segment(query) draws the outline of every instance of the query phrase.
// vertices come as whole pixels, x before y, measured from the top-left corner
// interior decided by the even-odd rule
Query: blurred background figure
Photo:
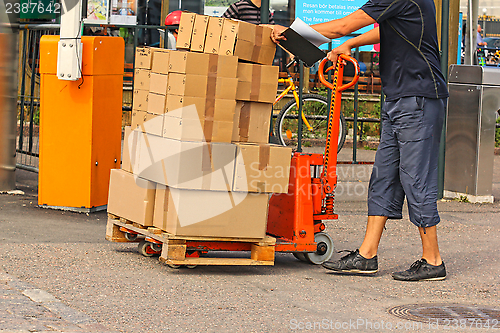
[[[477,46],[479,47],[483,47],[487,45],[487,43],[483,41],[482,34],[481,36],[482,28],[478,23],[477,30]]]
[[[179,25],[180,21],[180,17],[182,12],[181,10],[177,10],[168,14],[165,19],[165,25],[171,28],[167,30],[168,49],[176,49],[176,43],[178,32]]]
[[[223,13],[222,17],[227,18],[240,20],[254,24],[261,24],[260,6],[261,8],[261,0],[241,0],[229,6],[227,10]],[[275,24],[272,13],[270,11],[269,16],[269,24]]]

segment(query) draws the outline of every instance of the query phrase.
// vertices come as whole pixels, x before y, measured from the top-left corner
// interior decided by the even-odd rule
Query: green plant
[[[365,101],[360,101],[358,104],[358,118],[380,118],[380,103],[375,103],[370,109],[368,106],[369,104]],[[380,123],[363,123],[363,127],[361,132],[361,121],[358,124],[358,133],[363,133],[361,137],[361,141],[366,140],[368,136],[378,136],[380,132]],[[346,117],[354,117],[354,100],[344,100],[342,106],[342,111]],[[353,128],[353,122],[348,122],[348,128]]]
[[[457,198],[452,199],[455,201],[466,203],[470,203],[470,202],[467,196],[465,195],[461,195]]]

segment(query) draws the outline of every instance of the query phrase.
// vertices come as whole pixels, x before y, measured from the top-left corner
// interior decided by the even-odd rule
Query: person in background
[[[331,39],[348,35],[360,28],[378,23],[377,27],[348,40],[327,54],[327,58],[335,64],[339,54],[350,55],[353,48],[380,43],[380,72],[386,100],[381,111],[382,131],[368,190],[368,218],[364,240],[359,248],[336,261],[323,263],[323,267],[338,273],[356,273],[373,274],[378,271],[377,251],[384,228],[388,219],[401,219],[403,205],[406,196],[410,221],[417,227],[422,245],[422,256],[405,271],[392,273],[393,279],[405,281],[441,280],[446,278],[446,270],[439,251],[436,225],[441,221],[437,209],[438,185],[438,162],[440,141],[448,95],[447,85],[440,68],[440,59],[436,23],[436,10],[433,0],[398,1],[394,0],[369,0],[361,8],[343,18],[310,26],[315,30]],[[275,25],[271,37],[276,43],[285,38],[282,33],[286,28]]]
[[[170,13],[166,16],[165,21],[165,25],[169,27],[174,27],[175,29],[171,31],[170,28],[167,32],[168,49],[176,50],[176,42],[178,34],[178,30],[182,11],[181,10],[177,10]]]
[[[240,0],[228,7],[228,9],[223,13],[222,17],[232,19],[236,19],[244,21],[250,23],[258,25],[261,23],[261,15],[260,10],[261,4],[261,0]],[[272,15],[270,11],[269,16],[269,24],[273,24],[275,23]]]
[[[482,29],[482,28],[478,23],[477,30],[477,46],[478,48],[483,47],[487,45],[487,43],[483,41],[483,39],[481,35]]]

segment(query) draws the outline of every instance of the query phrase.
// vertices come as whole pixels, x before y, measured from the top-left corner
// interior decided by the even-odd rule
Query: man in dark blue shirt
[[[350,55],[353,48],[365,45],[380,43],[380,70],[383,89],[386,96],[386,102],[381,112],[382,126],[381,140],[377,152],[368,192],[368,219],[365,237],[359,249],[351,252],[337,261],[323,263],[325,268],[342,273],[359,273],[372,274],[378,271],[377,250],[387,219],[401,219],[403,202],[407,198],[410,221],[418,227],[423,249],[422,257],[411,265],[407,271],[393,273],[393,279],[408,281],[431,280],[443,280],[446,276],[446,270],[439,251],[436,226],[440,220],[437,209],[437,171],[439,144],[448,94],[446,83],[440,68],[434,0],[369,0],[365,5],[347,17],[311,26],[329,39],[338,38],[378,22],[379,26],[361,35],[348,40],[330,52],[327,57],[335,63],[339,54]],[[276,42],[283,38],[281,27],[274,27],[272,38]]]

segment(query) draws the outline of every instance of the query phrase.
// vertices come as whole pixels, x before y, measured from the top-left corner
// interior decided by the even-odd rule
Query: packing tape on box
[[[261,79],[261,67],[257,65],[253,65],[252,68],[252,80],[251,85],[250,100],[253,101],[258,101],[260,93]]]
[[[208,74],[207,85],[207,92],[205,100],[205,118],[212,119],[213,119],[214,113],[214,112],[213,108],[210,111],[210,107],[215,107],[215,94],[217,87],[217,74],[213,73],[215,74]]]
[[[212,164],[212,148],[211,144],[206,144],[206,147],[203,147],[202,152],[202,184],[201,186],[203,190],[208,190],[210,189],[211,181],[211,176],[213,171]]]
[[[240,110],[239,123],[238,128],[239,126],[239,138],[240,142],[247,142],[248,140],[248,136],[250,124],[251,103],[249,103],[243,102]]]
[[[212,119],[205,119],[203,129],[204,134],[205,138],[205,141],[210,142],[212,141],[213,132],[214,120]]]
[[[133,168],[135,165],[137,150],[138,146],[139,134],[137,131],[132,130],[127,139],[128,141],[128,145],[130,160],[130,164],[132,168],[132,172],[133,172]],[[130,138],[132,135],[132,143],[130,143]]]
[[[259,170],[265,170],[269,164],[270,158],[270,146],[266,144],[261,144],[263,145],[259,145]]]
[[[262,41],[262,34],[263,32],[262,27],[257,26],[257,30],[256,37],[255,45],[253,49],[251,58],[253,62],[258,62],[259,60],[259,56],[261,51]]]
[[[259,193],[265,193],[266,191],[266,183],[264,182],[257,182],[256,187],[257,188]]]
[[[216,74],[209,74],[207,82],[207,90],[205,102],[204,119],[204,123],[203,130],[205,137],[206,142],[211,141],[213,130],[213,126],[215,107],[215,96],[217,79]]]
[[[218,69],[218,64],[219,58],[217,54],[210,54],[209,57],[209,77],[212,73],[216,74]]]

